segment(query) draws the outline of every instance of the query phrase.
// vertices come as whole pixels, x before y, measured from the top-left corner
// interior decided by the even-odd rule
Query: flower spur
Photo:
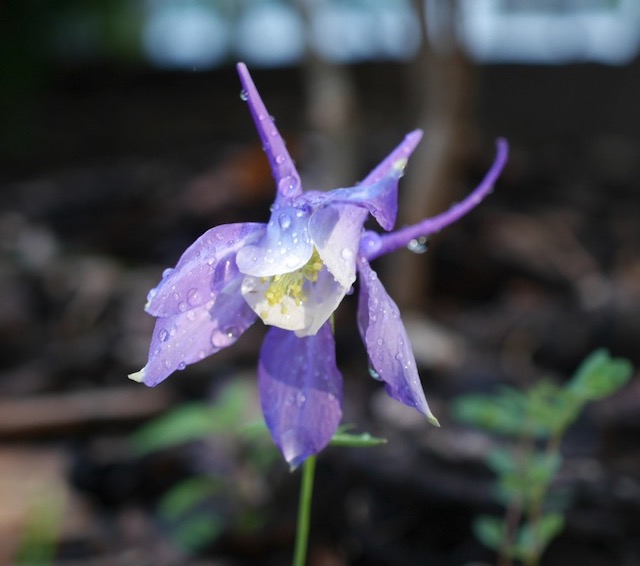
[[[258,374],[261,408],[273,439],[292,468],[324,448],[335,433],[342,416],[342,377],[337,367],[330,318],[359,275],[358,327],[372,366],[390,396],[424,414],[434,425],[438,423],[430,410],[421,385],[409,340],[397,308],[370,265],[370,261],[447,226],[471,210],[488,194],[507,160],[507,144],[498,140],[498,156],[482,183],[464,200],[442,214],[392,233],[396,218],[398,183],[408,159],[423,135],[419,130],[412,132],[357,186],[324,192],[303,191],[298,173],[272,118],[267,111],[244,64],[237,66],[243,88],[242,97],[247,101],[278,187],[268,223],[240,223],[217,226],[204,233],[185,251],[174,269],[166,269],[158,286],[150,291],[145,310],[157,318],[146,367],[128,377],[153,387],[172,374],[233,344],[258,317],[270,326],[260,351]],[[382,235],[362,228],[370,213],[387,233]]]

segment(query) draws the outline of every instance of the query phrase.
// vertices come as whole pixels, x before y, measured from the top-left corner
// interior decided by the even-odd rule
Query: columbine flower
[[[437,231],[463,216],[489,193],[506,160],[506,143],[500,140],[498,158],[480,186],[469,197],[445,213],[399,231],[382,235],[362,229],[370,213],[387,232],[393,228],[397,212],[397,186],[407,161],[423,134],[419,129],[409,134],[393,152],[357,186],[325,192],[302,191],[299,175],[281,137],[265,107],[244,64],[237,65],[243,87],[242,98],[247,100],[277,183],[277,194],[268,224],[242,223],[218,226],[206,232],[185,251],[174,269],[166,269],[158,286],[149,292],[146,311],[157,318],[146,367],[129,377],[153,387],[174,372],[232,345],[258,317],[271,326],[262,345],[258,367],[260,400],[266,423],[274,440],[292,468],[323,449],[334,435],[342,416],[342,377],[336,366],[334,339],[329,319],[355,281],[357,271],[360,276],[358,326],[373,368],[390,396],[418,410],[437,426],[422,390],[411,346],[397,308],[368,262],[416,239]]]

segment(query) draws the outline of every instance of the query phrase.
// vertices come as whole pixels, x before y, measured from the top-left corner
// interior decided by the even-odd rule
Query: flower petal
[[[174,269],[166,270],[163,278],[157,287],[149,292],[147,304],[144,309],[153,316],[164,317],[174,316],[211,302],[236,274],[235,253],[249,242],[256,240],[264,233],[265,225],[253,223],[239,223],[219,226],[209,230],[197,239],[183,254]]]
[[[386,292],[379,279],[366,260],[360,257],[358,265],[360,276],[360,290],[358,310],[358,326],[372,365],[379,378],[386,383],[386,391],[392,397],[424,414],[433,425],[439,423],[430,411],[417,370],[415,360],[405,328],[400,318],[398,307]]]
[[[395,168],[398,161],[407,160],[413,152],[423,136],[423,130],[417,129],[406,135],[402,142],[373,170],[361,181],[360,185],[370,185],[378,182],[388,175],[389,171]]]
[[[132,380],[144,382],[147,386],[155,386],[175,371],[183,369],[188,365],[199,361],[233,344],[255,320],[256,316],[243,299],[239,289],[242,276],[236,276],[222,291],[218,293],[216,299],[185,312],[172,316],[157,319],[150,347],[148,363],[142,370],[129,376]]]
[[[306,281],[303,288],[304,300],[300,302],[289,296],[285,296],[282,301],[271,306],[265,295],[270,285],[270,281],[255,277],[248,276],[244,279],[241,290],[245,300],[265,324],[296,332],[298,336],[314,335],[329,318],[343,299],[350,287],[342,286],[327,269],[324,268],[318,272],[318,276],[315,282]]]
[[[291,199],[302,194],[300,178],[293,162],[288,152],[284,141],[277,130],[273,119],[269,114],[262,100],[244,63],[238,63],[237,68],[247,101],[255,124],[262,141],[265,152],[269,160],[273,176],[278,186],[278,195],[276,203],[284,199]]]
[[[239,251],[236,258],[238,267],[243,274],[259,277],[267,277],[291,272],[304,266],[312,255],[313,247],[308,227],[311,212],[309,207],[298,208],[291,206],[279,206],[275,205],[264,236],[258,243],[246,246]]]
[[[298,339],[293,333],[277,328],[270,328],[262,346],[258,371],[260,400],[265,420],[273,438],[293,470],[308,457],[321,451],[329,442],[337,429],[342,416],[342,377],[336,366],[334,341],[330,323],[325,323],[316,335]]]
[[[356,269],[355,263],[362,232],[362,228],[367,216],[367,210],[351,205],[330,205],[314,212],[309,220],[309,232],[312,240],[323,262],[331,273],[343,287],[350,288],[354,282]]]

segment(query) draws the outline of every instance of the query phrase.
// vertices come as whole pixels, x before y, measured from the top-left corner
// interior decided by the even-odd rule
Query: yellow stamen
[[[314,247],[312,255],[307,263],[302,267],[292,272],[273,276],[269,285],[265,293],[265,297],[271,307],[282,303],[283,299],[288,296],[292,298],[297,306],[300,306],[307,298],[304,292],[304,285],[306,281],[313,282],[317,281],[318,273],[323,268],[323,263],[316,249]],[[287,313],[287,309],[283,304],[281,312],[283,315]]]

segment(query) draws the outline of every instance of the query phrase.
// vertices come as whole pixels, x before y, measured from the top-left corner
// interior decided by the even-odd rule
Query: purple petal
[[[372,171],[361,181],[360,185],[368,185],[375,184],[388,175],[389,171],[394,168],[397,161],[407,160],[413,152],[423,136],[422,130],[417,129],[406,135],[402,142]]]
[[[235,253],[248,243],[259,238],[264,232],[264,225],[253,223],[240,223],[219,226],[211,229],[198,238],[184,253],[178,262],[175,269],[165,270],[165,275],[157,287],[149,292],[147,304],[144,309],[153,316],[162,317],[175,316],[201,306],[214,300],[218,294],[238,273],[235,260]]]
[[[309,222],[309,232],[314,245],[327,268],[340,284],[348,289],[355,282],[355,262],[361,238],[363,225],[367,217],[367,210],[351,205],[331,205],[313,212]]]
[[[302,198],[316,210],[328,205],[350,204],[365,208],[371,213],[385,230],[392,230],[396,220],[398,207],[398,183],[403,174],[407,159],[415,148],[422,136],[421,130],[416,130],[405,137],[403,141],[385,160],[360,183],[356,187],[336,189],[325,193],[308,191]]]
[[[400,316],[398,307],[386,292],[379,279],[366,260],[360,258],[358,265],[360,276],[360,290],[358,310],[358,326],[369,356],[373,369],[386,384],[386,391],[392,397],[426,415],[430,422],[437,425],[438,421],[431,413],[422,388],[410,342]]]
[[[300,195],[302,191],[300,179],[294,164],[287,150],[286,146],[264,104],[244,63],[238,63],[237,68],[247,101],[255,124],[263,144],[265,152],[269,160],[273,176],[278,186],[278,194],[277,203],[282,198],[290,199]]]
[[[313,247],[308,229],[309,219],[311,213],[309,207],[297,208],[290,206],[284,206],[274,205],[265,235],[261,240],[253,245],[248,245],[239,251],[236,258],[238,268],[242,273],[258,277],[268,277],[291,272],[304,266],[312,255]]]
[[[157,319],[150,347],[148,363],[141,371],[131,375],[132,379],[143,382],[149,386],[155,386],[175,371],[183,369],[188,365],[199,361],[233,344],[255,320],[256,316],[246,303],[240,292],[242,276],[239,275],[217,294],[217,298],[203,305],[173,316]]]
[[[269,330],[262,346],[259,365],[259,389],[262,408],[266,423],[274,440],[293,470],[308,457],[321,451],[329,442],[337,429],[342,416],[342,377],[336,366],[334,340],[330,325],[326,322],[316,335],[300,338],[291,332],[274,327]]]

